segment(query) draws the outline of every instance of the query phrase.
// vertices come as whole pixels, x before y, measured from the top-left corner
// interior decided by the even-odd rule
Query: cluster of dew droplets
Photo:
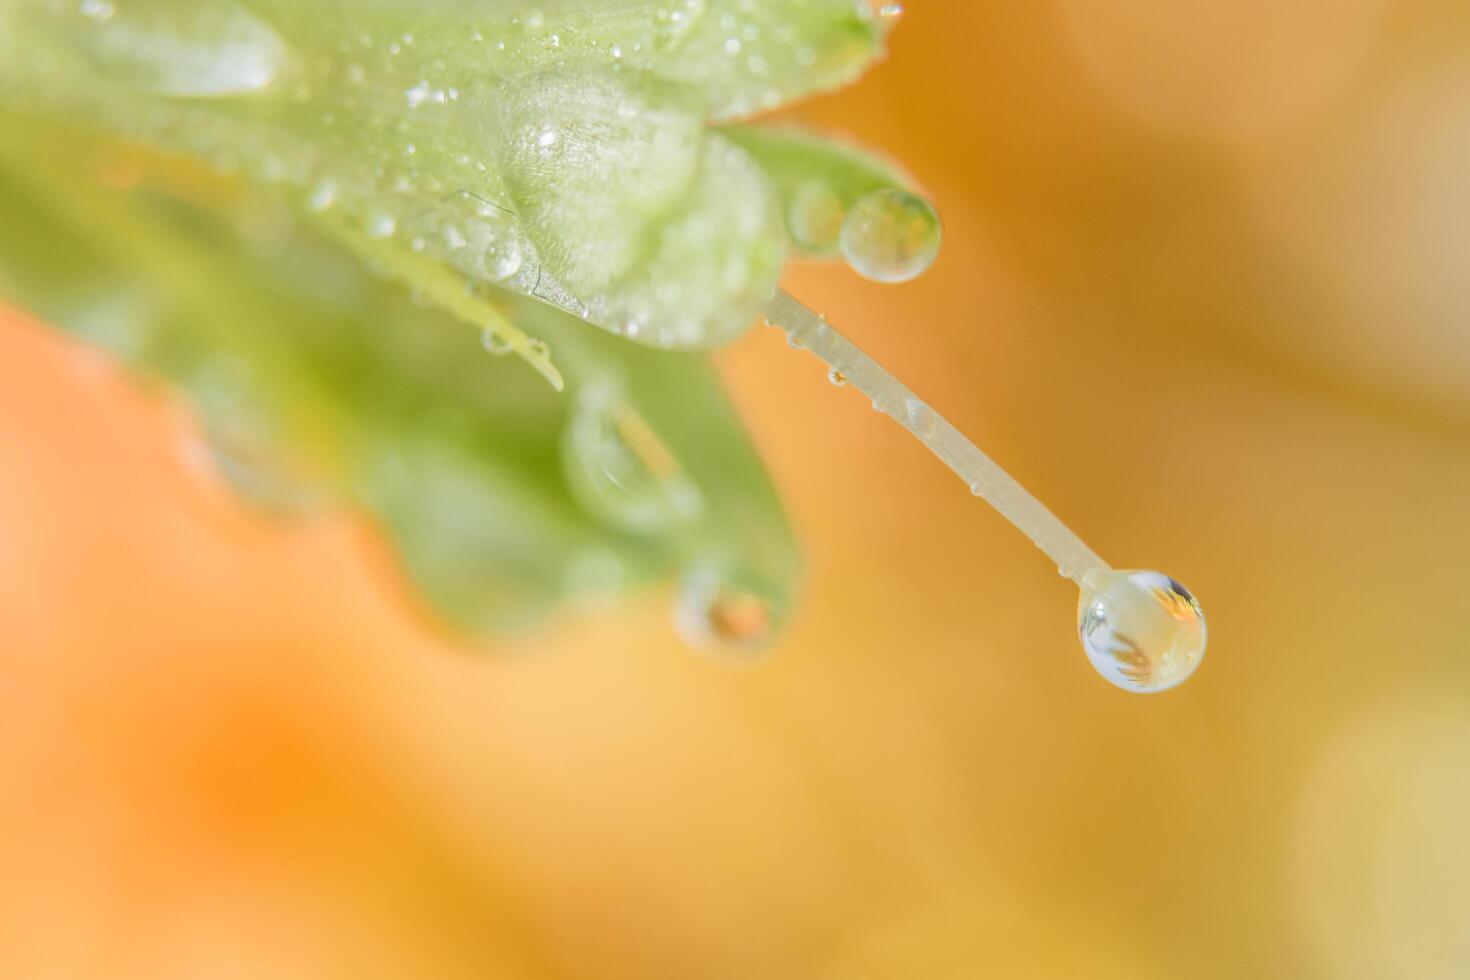
[[[52,16],[44,25],[59,32],[104,76],[129,91],[176,100],[258,99],[266,118],[276,119],[286,106],[305,104],[314,91],[334,93],[313,132],[298,138],[249,124],[244,136],[237,122],[197,113],[177,117],[189,121],[159,134],[166,142],[199,152],[227,172],[242,167],[267,183],[298,185],[306,211],[345,222],[371,241],[399,240],[412,250],[442,260],[475,282],[507,283],[526,293],[537,276],[525,268],[537,261],[485,160],[490,152],[447,116],[419,121],[412,117],[430,111],[468,113],[460,87],[441,81],[452,71],[443,58],[409,62],[416,41],[412,33],[343,38],[334,57],[307,57],[291,51],[272,25],[237,0],[79,0],[66,15]],[[419,144],[414,132],[464,143],[458,153]],[[351,161],[325,148],[335,140],[361,146]],[[403,132],[399,143],[361,139],[361,131]],[[409,71],[413,80],[394,95],[394,79]],[[167,112],[149,118],[172,119]]]

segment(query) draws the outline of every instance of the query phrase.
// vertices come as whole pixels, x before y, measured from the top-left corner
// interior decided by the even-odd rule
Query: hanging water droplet
[[[1204,656],[1207,638],[1205,617],[1197,600],[1180,583],[1160,573],[1148,571],[1107,571],[1089,575],[1083,585],[1079,613],[1079,631],[1085,651],[1094,668],[1109,682],[1131,692],[1156,693],[1180,685],[1192,675]]]
[[[847,385],[849,380],[843,372],[833,367],[828,373],[828,380],[835,386],[841,387]]]
[[[776,639],[784,625],[788,604],[767,590],[744,580],[743,576],[725,574],[713,567],[699,567],[685,575],[674,614],[675,626],[683,640],[693,648],[716,651],[755,652],[767,647]]]
[[[570,486],[580,502],[590,512],[618,529],[645,534],[657,533],[695,518],[703,507],[702,499],[671,451],[643,417],[612,384],[597,384],[580,393],[563,437],[564,460]]]
[[[272,28],[234,0],[192,0],[186,4],[172,0],[130,0],[121,6],[109,0],[84,0],[78,7],[79,20],[65,24],[69,38],[105,75],[133,89],[178,97],[216,97],[246,94],[264,89],[277,77],[286,59],[285,45]]]
[[[895,283],[911,280],[929,268],[937,256],[941,244],[942,232],[940,220],[932,205],[925,199],[911,192],[895,189],[884,189],[865,196],[854,205],[844,221],[839,238],[839,245],[845,258],[855,271],[874,282]]]
[[[845,216],[845,208],[842,198],[828,185],[819,181],[811,181],[801,186],[792,196],[787,213],[788,229],[796,245],[806,251],[824,254],[832,252],[837,246]]]
[[[488,328],[482,331],[481,342],[483,349],[494,356],[506,356],[513,352],[513,348],[509,342],[492,329]]]

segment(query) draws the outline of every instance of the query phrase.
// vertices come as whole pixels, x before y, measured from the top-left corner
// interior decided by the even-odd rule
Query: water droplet
[[[85,17],[92,20],[102,21],[111,18],[116,12],[114,4],[106,0],[82,0],[79,7],[80,13]]]
[[[805,251],[828,254],[836,248],[846,214],[843,200],[830,186],[819,181],[812,181],[802,185],[793,195],[788,210],[787,221],[789,230],[795,243]]]
[[[886,3],[881,5],[878,11],[880,18],[887,20],[893,20],[902,16],[905,11],[903,4],[899,3]]]
[[[1107,571],[1089,575],[1083,585],[1079,613],[1079,632],[1089,660],[1104,679],[1125,690],[1141,693],[1154,693],[1167,690],[1187,680],[1195,672],[1205,652],[1207,637],[1205,618],[1199,603],[1183,585],[1161,573],[1146,571]]]
[[[337,196],[337,187],[333,181],[325,180],[318,184],[312,191],[308,201],[308,206],[312,211],[320,213],[329,209],[335,201]]]
[[[674,616],[676,629],[687,644],[698,649],[745,652],[755,652],[767,647],[775,640],[784,624],[786,604],[774,598],[765,590],[742,580],[741,576],[729,576],[712,567],[702,567],[689,572],[684,578]]]
[[[801,350],[805,349],[805,346],[795,333],[787,333],[787,343],[790,348],[794,350]]]
[[[635,533],[653,534],[696,517],[702,508],[702,498],[658,433],[612,384],[596,384],[580,393],[563,437],[564,459],[570,487],[586,510],[615,527]]]
[[[256,92],[268,86],[277,76],[286,58],[285,44],[270,26],[234,0],[193,0],[187,4],[166,0],[132,0],[120,7],[109,0],[83,0],[78,9],[82,19],[68,33],[81,51],[108,76],[136,90],[179,97],[219,97]]]
[[[849,380],[845,374],[836,368],[832,368],[828,373],[828,380],[835,386],[841,387],[847,385]]]
[[[487,328],[482,332],[481,341],[483,349],[492,355],[497,357],[506,356],[512,353],[513,348],[509,342],[491,329]]]
[[[393,216],[379,213],[369,219],[367,231],[371,238],[387,238],[393,235],[397,228],[397,222]]]
[[[911,397],[906,400],[905,411],[909,424],[913,431],[923,438],[932,437],[937,427],[937,420],[934,412],[928,405],[916,398]]]
[[[896,189],[884,189],[865,196],[854,205],[843,224],[839,238],[841,251],[852,268],[867,279],[885,283],[896,283],[912,280],[931,266],[939,251],[942,235],[940,220],[931,203],[916,194]]]
[[[466,243],[472,249],[471,271],[493,282],[502,282],[516,274],[523,264],[523,251],[518,237],[500,224],[484,221],[472,221],[467,227],[468,237]]]

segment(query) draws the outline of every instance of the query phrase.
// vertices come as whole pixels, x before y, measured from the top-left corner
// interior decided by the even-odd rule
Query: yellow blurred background
[[[801,617],[771,659],[740,668],[681,649],[667,622],[668,593],[596,611],[486,654],[433,633],[381,545],[348,515],[293,527],[252,514],[191,452],[184,413],[87,350],[11,312],[0,318],[0,973],[17,978],[804,978],[1452,978],[1470,976],[1470,189],[1470,5],[1424,0],[915,0],[895,36],[892,58],[854,89],[804,107],[799,116],[895,151],[935,197],[946,219],[946,251],[932,273],[908,287],[871,286],[839,268],[799,268],[787,283],[974,436],[1116,565],[1165,569],[1197,590],[1210,617],[1211,655],[1188,686],[1152,699],[1121,694],[1092,673],[1075,640],[1075,595],[1040,555],[860,396],[828,386],[819,365],[762,329],[721,356],[731,384],[788,503],[810,562]]]

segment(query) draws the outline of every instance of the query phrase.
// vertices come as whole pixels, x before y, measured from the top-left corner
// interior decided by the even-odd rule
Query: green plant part
[[[283,511],[345,501],[377,515],[419,588],[441,615],[469,630],[515,627],[577,597],[619,592],[672,575],[687,581],[679,619],[699,638],[753,646],[772,637],[793,609],[798,553],[769,482],[701,353],[746,329],[773,290],[788,249],[777,182],[717,124],[852,79],[879,53],[885,21],[848,0],[789,2],[419,3],[271,0],[22,0],[0,8],[0,292],[179,386],[202,414],[213,457],[246,494]],[[551,384],[545,385],[496,354],[516,354]]]
[[[512,627],[566,600],[678,575],[686,582],[677,618],[690,640],[745,648],[769,642],[791,612],[799,560],[774,492],[700,352],[738,337],[760,311],[923,441],[1043,549],[1083,588],[1083,642],[1104,677],[1131,690],[1160,690],[1186,679],[1203,653],[1203,615],[1183,587],[1153,573],[1115,573],[980,451],[827,323],[776,287],[787,254],[843,258],[862,276],[886,283],[923,273],[940,248],[940,219],[897,168],[851,146],[742,121],[753,114],[854,79],[877,56],[898,8],[840,0],[15,0],[0,11],[0,291],[180,386],[201,410],[216,458],[245,491],[277,508],[346,500],[378,516],[415,581],[440,612],[472,630]],[[516,353],[550,384],[489,355]]]

